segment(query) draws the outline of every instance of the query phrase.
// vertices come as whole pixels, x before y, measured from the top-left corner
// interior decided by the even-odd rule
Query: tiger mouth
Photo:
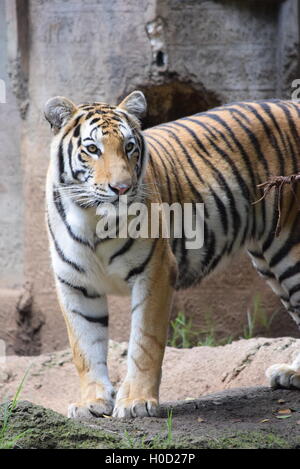
[[[82,208],[97,207],[103,204],[108,204],[117,205],[120,201],[123,196],[124,198],[124,195],[118,195],[113,196],[109,195],[105,196],[106,195],[99,195],[91,194],[90,198],[87,195],[84,199],[75,201],[77,205],[81,207]],[[134,188],[133,190],[125,194],[127,198],[128,202],[133,202],[135,198],[136,199],[138,195],[138,191]]]

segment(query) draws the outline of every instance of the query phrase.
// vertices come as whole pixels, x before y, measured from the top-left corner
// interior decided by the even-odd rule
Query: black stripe
[[[285,242],[283,246],[279,249],[275,255],[273,255],[269,263],[269,265],[271,268],[275,266],[283,260],[289,253],[292,248],[298,243],[299,239],[299,235],[296,235],[296,230],[300,228],[298,226],[299,222],[298,216],[294,222],[294,223],[289,236],[287,240]]]
[[[255,188],[257,184],[257,183],[251,161],[247,152],[236,136],[235,134],[226,122],[226,121],[216,114],[210,113],[206,116],[208,117],[221,125],[228,133],[240,152],[247,169],[249,175],[251,179],[251,181],[253,188]],[[195,119],[195,123],[199,123],[199,121]]]
[[[181,170],[182,170],[192,192],[196,199],[195,202],[203,202],[202,194],[195,186],[185,170],[183,165],[178,157],[178,153],[172,144],[170,140],[162,136],[159,137],[164,140],[171,148],[175,156],[177,162],[180,166]],[[172,136],[176,142],[180,147],[190,166],[200,181],[204,184],[204,181],[195,164],[191,156],[187,150],[180,141],[178,137],[172,131],[167,129],[166,127],[170,127],[172,130],[172,127],[164,123],[164,128],[159,127],[168,134]],[[171,156],[160,141],[156,142],[164,149],[165,152]],[[182,181],[180,185],[180,191],[182,186]],[[176,176],[176,180],[178,179]],[[179,201],[182,199],[178,199]]]
[[[48,225],[50,234],[54,243],[55,248],[58,254],[62,261],[66,263],[72,267],[78,272],[83,273],[85,273],[85,270],[80,266],[66,257],[57,242],[53,233],[49,218],[48,219]]]
[[[289,298],[287,296],[281,295],[279,296],[281,297],[279,297],[281,301],[283,301],[287,303],[289,302]]]
[[[225,134],[221,131],[215,127],[207,123],[207,125],[210,129],[215,131],[220,136],[222,141],[225,142],[229,149],[233,152],[234,150],[229,140]]]
[[[200,139],[197,138],[196,134],[193,133],[193,135],[194,139],[197,144],[198,147],[209,157],[211,156],[204,144],[202,143]],[[186,130],[192,131],[188,133],[194,132],[192,130],[181,122],[177,121],[172,122],[172,124],[176,124]],[[192,119],[187,117],[183,119],[181,120],[192,120]]]
[[[102,325],[104,327],[108,327],[108,315],[107,315],[100,317],[92,317],[85,314],[76,310],[72,309],[72,313],[80,315],[83,318],[90,322],[94,323],[98,323]]]
[[[115,258],[126,253],[129,250],[133,244],[135,240],[134,238],[129,238],[121,248],[111,256],[109,260],[109,264],[111,264]]]
[[[269,170],[268,163],[261,149],[260,143],[256,136],[252,131],[250,128],[243,124],[239,118],[232,113],[232,117],[240,126],[245,132],[249,138],[250,141],[254,149],[258,159],[262,164],[267,175],[269,175]]]
[[[59,177],[60,184],[61,183],[63,183],[63,179],[62,176],[65,171],[64,167],[64,163],[63,146],[63,142],[62,140],[59,146],[58,153]]]
[[[144,271],[151,259],[153,255],[156,245],[158,241],[158,238],[156,238],[152,244],[150,251],[144,262],[137,267],[134,268],[130,270],[125,279],[125,281],[127,281],[133,276],[139,275],[140,274]]]
[[[152,156],[150,149],[148,149],[149,159],[150,166],[152,167],[153,173],[156,180],[156,183],[160,184],[159,183],[159,177],[155,167],[155,163],[156,163]]]
[[[208,273],[210,269],[210,263],[212,262],[215,255],[216,242],[216,238],[214,233],[215,232],[211,231],[208,233],[204,233],[205,238],[203,239],[208,240],[207,246],[206,248],[206,244],[204,247],[206,251],[205,257],[204,258],[201,262],[201,264],[205,270],[205,273]]]
[[[77,235],[73,232],[71,227],[67,221],[65,210],[61,201],[61,195],[58,188],[53,187],[53,198],[55,206],[68,232],[73,240],[94,250],[94,246],[89,243],[90,242],[86,240]]]
[[[278,191],[275,192],[273,207],[273,215],[272,219],[271,228],[264,242],[263,243],[262,248],[263,252],[267,251],[271,245],[274,240],[275,236],[276,228],[279,214],[278,213]]]
[[[70,128],[66,131],[61,140],[58,151],[59,169],[59,180],[62,184],[63,181],[62,179],[62,175],[65,171],[64,160],[63,148],[63,144],[65,139],[78,123],[82,116],[82,114],[75,119],[72,128]]]
[[[140,307],[145,303],[146,299],[145,297],[143,300],[142,300],[138,303],[133,306],[131,310],[131,314],[132,314]]]
[[[274,274],[271,271],[267,270],[263,270],[256,267],[257,272],[263,276],[267,278],[274,279],[276,278]]]
[[[286,269],[279,277],[279,282],[281,282],[295,275],[300,273],[300,262],[299,260],[296,264]]]
[[[88,124],[92,125],[96,123],[99,123],[101,119],[100,117],[95,117],[97,118],[92,119],[90,123]]]
[[[284,155],[281,154],[280,162],[281,172],[280,174],[284,175],[285,173],[285,163],[284,159],[286,154],[287,154],[287,147],[285,139],[281,129],[273,113],[271,108],[268,103],[261,103],[260,105],[264,111],[271,120],[273,125],[277,131],[281,142],[283,147],[285,151]],[[274,131],[271,132],[274,134]]]
[[[217,114],[209,112],[206,116],[221,125],[228,133],[235,144],[239,150],[243,160],[245,164],[249,174],[254,192],[256,192],[258,183],[262,182],[258,179],[256,182],[255,174],[252,167],[251,161],[248,154],[231,129],[225,121]],[[245,242],[248,233],[249,221],[247,217],[247,225],[246,225],[241,243],[241,246]],[[252,219],[252,235],[254,235],[256,231],[256,218],[254,212]],[[263,225],[265,218],[265,202],[263,199],[261,204],[262,209]],[[197,119],[190,118],[186,118],[197,125],[202,125]],[[225,136],[225,134],[221,133],[228,146],[232,149],[230,145]],[[249,192],[249,188],[247,197],[249,201],[251,200]],[[256,207],[253,207],[253,211],[255,212]],[[239,176],[239,172],[237,169],[237,173]]]
[[[60,277],[61,276],[57,275],[57,279],[63,284],[71,288],[81,292],[83,295],[85,297],[89,299],[97,299],[101,298],[101,295],[97,294],[89,294],[86,288],[81,286],[74,285]]]
[[[286,117],[290,130],[291,133],[295,141],[297,149],[299,149],[300,145],[300,137],[298,133],[294,123],[290,112],[286,105],[282,102],[276,103],[277,106],[281,109],[282,109]],[[298,167],[298,161],[294,151],[293,151],[291,155],[292,156],[293,164],[293,171],[297,173]]]
[[[238,109],[238,107],[242,107],[240,105],[241,103],[239,102],[237,103],[232,104],[234,105],[228,105],[230,106],[226,107],[226,111],[229,111],[230,113],[234,112],[236,113],[249,124],[251,124],[251,121],[245,113]]]
[[[293,295],[299,292],[300,292],[300,284],[298,284],[294,286],[289,290],[288,294],[289,292],[289,301]]]
[[[152,138],[162,149],[166,155],[170,158],[176,184],[177,201],[184,201],[184,195],[182,189],[182,183],[183,182],[179,183],[172,156],[164,145],[162,144],[161,139],[163,139],[171,148],[175,156],[177,153],[174,147],[169,140],[162,136],[160,136],[160,140],[158,140],[152,136],[149,136],[150,140]],[[182,278],[188,269],[189,260],[187,255],[185,243],[185,236],[182,236],[180,243],[181,252],[180,255],[179,268]],[[197,190],[188,176],[179,158],[175,161],[180,165],[181,170],[183,171],[184,175],[188,182],[191,189],[197,200],[203,201],[201,193]],[[175,252],[178,241],[173,241],[172,245],[172,249],[175,255]],[[205,207],[205,216],[207,220],[209,217],[206,206]],[[203,184],[204,182],[200,174],[199,173],[199,178]],[[187,152],[187,158],[190,158],[190,156]],[[193,200],[192,203],[196,203]],[[180,195],[179,192],[179,188],[180,190]],[[176,256],[178,258],[177,253]]]
[[[137,179],[139,179],[143,168],[145,163],[145,159],[147,154],[147,150],[144,138],[142,135],[138,135],[137,138],[138,143],[140,140],[141,147],[139,148],[139,152],[137,164],[138,164]]]
[[[220,218],[224,234],[227,234],[228,228],[228,219],[226,209],[224,204],[217,194],[209,184],[207,182],[208,187],[212,194],[214,198],[219,214],[220,214]]]
[[[81,118],[82,118],[83,114],[80,115],[74,120],[73,125],[71,129],[68,129],[68,130],[64,136],[63,135],[63,139],[72,131],[75,129],[75,131],[77,127]],[[75,136],[74,133],[73,135]]]
[[[68,151],[67,149],[69,160],[69,164],[72,176],[75,180],[75,175],[73,170],[72,159],[73,148],[72,137],[71,138],[68,145]]]
[[[85,117],[85,120],[87,120],[91,118],[93,115],[94,117],[94,112],[92,109],[90,112],[89,111]]]
[[[181,249],[180,253],[181,255],[179,263],[179,272],[181,277],[184,278],[189,266],[189,261],[187,253],[185,238],[185,230],[183,229],[181,238],[180,239],[180,249]],[[181,212],[182,216],[182,226],[184,229],[184,215],[183,211]]]
[[[206,164],[210,167],[215,174],[221,188],[223,188],[228,198],[230,210],[232,215],[233,228],[234,232],[233,240],[228,249],[228,253],[232,250],[234,242],[236,241],[237,237],[241,224],[241,220],[240,215],[236,207],[235,200],[232,193],[230,188],[221,172],[202,154],[201,154],[197,148],[194,148],[194,150],[198,156],[202,158]],[[166,130],[178,143],[182,148],[185,155],[192,167],[194,170],[194,163],[191,157],[187,151],[183,146],[174,132],[166,129]],[[197,143],[198,138],[191,128],[191,134]],[[200,180],[202,179],[197,170],[197,174]]]
[[[249,189],[244,180],[241,176],[235,164],[230,157],[229,154],[216,144],[213,140],[206,136],[211,145],[214,149],[221,157],[221,158],[227,162],[240,187],[242,193],[246,201],[249,202],[250,198]],[[209,132],[210,131],[207,125],[199,121],[197,121],[200,126]],[[186,126],[184,126],[189,134],[193,130]],[[173,124],[176,125],[182,125],[175,121]]]
[[[74,131],[73,136],[77,138],[78,136],[79,138],[80,132],[81,124],[78,124],[74,129]]]
[[[94,106],[89,104],[85,105],[80,105],[79,108],[86,111],[93,110],[94,108]],[[96,103],[95,104],[96,106]]]
[[[258,120],[259,120],[263,127],[265,133],[271,146],[272,146],[276,153],[280,168],[280,174],[285,174],[285,171],[284,158],[279,147],[278,142],[273,129],[270,128],[267,124],[265,120],[258,111],[257,109],[249,104],[244,104],[246,105],[241,104],[240,106],[247,108],[245,109],[250,109]]]
[[[227,245],[225,245],[220,254],[213,258],[210,264],[207,273],[206,271],[206,275],[214,270],[219,263],[222,259],[225,254],[227,249]]]
[[[260,259],[265,260],[265,259],[262,253],[257,251],[250,250],[248,249],[249,254],[254,257]]]
[[[191,156],[186,148],[182,143],[177,135],[173,132],[174,130],[173,125],[176,125],[176,121],[169,124],[163,124],[160,126],[161,130],[162,130],[166,132],[173,137],[176,142],[180,147],[181,148],[191,167],[195,173],[198,179],[202,182],[204,182],[202,177],[200,173]],[[180,125],[185,128],[186,128],[187,132],[194,138],[194,142],[198,145],[199,145],[199,140],[195,133],[194,134],[193,130],[183,124]],[[196,190],[195,195],[198,194],[199,196],[199,191]],[[176,151],[174,149],[175,153],[176,155]],[[172,129],[170,130],[167,129]],[[202,196],[201,199],[202,201]]]
[[[148,142],[148,145],[152,148],[159,158],[163,167],[165,171],[165,175],[168,192],[169,200],[170,204],[171,203],[173,199],[171,188],[171,183],[167,169],[164,162],[155,146],[150,142]],[[154,140],[156,140],[151,136],[147,136],[149,137]]]
[[[186,174],[182,166],[180,161],[173,158],[168,150],[160,140],[164,137],[159,136],[160,139],[156,138],[149,134],[149,138],[153,140],[159,147],[163,152],[163,156],[161,156],[157,148],[152,145],[161,162],[163,165],[165,172],[164,177],[169,179],[169,170],[164,163],[164,158],[168,162],[173,174],[173,183],[171,184],[175,191],[176,195],[176,201],[184,201],[184,195],[182,185],[182,181],[179,181],[178,168],[176,167],[176,163],[179,163],[184,173],[186,178],[188,179]],[[170,142],[167,142],[172,149],[174,153],[174,149]],[[171,203],[175,201],[171,198],[169,201]],[[197,198],[199,198],[199,193],[197,193]],[[151,145],[151,142],[148,143]]]
[[[172,126],[173,122],[169,124],[162,124],[160,127],[161,130],[168,133],[168,134],[172,136],[181,149],[186,158],[197,177],[201,182],[204,182],[202,177],[200,173],[191,156],[180,140],[177,136],[173,131],[174,129]],[[201,196],[200,192],[197,190],[191,181],[188,177],[186,173],[185,174],[186,178],[188,179],[190,184],[191,184],[194,195],[199,196],[197,197]],[[172,144],[168,141],[169,140],[163,139],[167,141],[171,147],[175,155],[178,153],[174,148]],[[178,157],[177,156],[177,160],[180,164],[180,161]],[[170,129],[172,130],[167,130]],[[163,138],[165,137],[160,137]],[[201,199],[202,201],[202,196]]]
[[[152,136],[149,136],[163,151],[165,153],[165,157],[169,163],[171,167],[174,179],[176,183],[175,188],[176,193],[177,201],[183,200],[184,196],[182,188],[182,184],[178,179],[178,170],[176,167],[176,162],[175,160],[167,149],[162,143],[161,141],[156,138]],[[162,163],[165,170],[165,177],[169,178],[169,172],[163,161],[164,157],[162,157],[156,147],[152,146],[155,150],[159,158]],[[173,151],[175,151],[170,142],[168,142],[171,147]],[[185,175],[187,177],[183,168],[182,168]],[[170,199],[170,203],[174,200]],[[179,163],[180,165],[180,161],[176,161]],[[150,141],[149,144],[151,145]]]

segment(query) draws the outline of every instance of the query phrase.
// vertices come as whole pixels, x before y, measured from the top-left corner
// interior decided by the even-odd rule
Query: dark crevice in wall
[[[172,121],[185,116],[205,111],[221,104],[220,100],[215,93],[206,90],[200,85],[195,85],[187,81],[182,81],[176,78],[172,78],[164,83],[156,84],[142,84],[136,88],[140,90],[145,94],[148,105],[148,110],[147,114],[142,120],[142,126],[144,129],[166,122]]]
[[[26,284],[23,292],[18,301],[16,315],[16,322],[17,326],[13,348],[15,355],[25,355],[29,356],[34,355],[39,355],[41,352],[41,332],[44,321],[41,315],[33,311],[33,298],[31,286]]]

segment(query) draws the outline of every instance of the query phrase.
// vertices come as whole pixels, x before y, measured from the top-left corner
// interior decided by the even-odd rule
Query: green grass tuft
[[[275,317],[279,313],[276,310],[270,317],[266,312],[262,304],[260,294],[256,294],[253,299],[253,303],[252,308],[249,308],[247,312],[247,323],[245,327],[244,326],[243,337],[245,339],[249,339],[254,338],[256,334],[258,329],[261,331],[268,333]]]
[[[24,437],[30,431],[28,430],[10,438],[6,436],[9,431],[9,426],[11,417],[13,412],[17,405],[20,394],[22,390],[30,369],[30,365],[23,377],[21,382],[18,387],[12,401],[8,401],[4,403],[4,415],[2,425],[0,429],[0,449],[10,449],[16,446],[17,441]]]

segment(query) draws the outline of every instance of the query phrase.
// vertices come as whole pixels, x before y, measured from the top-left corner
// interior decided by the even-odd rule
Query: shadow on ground
[[[20,402],[12,413],[5,439],[9,441],[21,434],[24,435],[15,441],[13,448],[127,448],[154,448],[199,449],[214,448],[289,448],[300,449],[300,391],[274,390],[262,387],[236,389],[215,393],[196,400],[182,401],[161,405],[158,418],[139,418],[132,420],[119,420],[111,418],[104,418],[83,422],[73,421],[53,411],[26,401]],[[0,421],[3,421],[4,405],[0,409]]]

